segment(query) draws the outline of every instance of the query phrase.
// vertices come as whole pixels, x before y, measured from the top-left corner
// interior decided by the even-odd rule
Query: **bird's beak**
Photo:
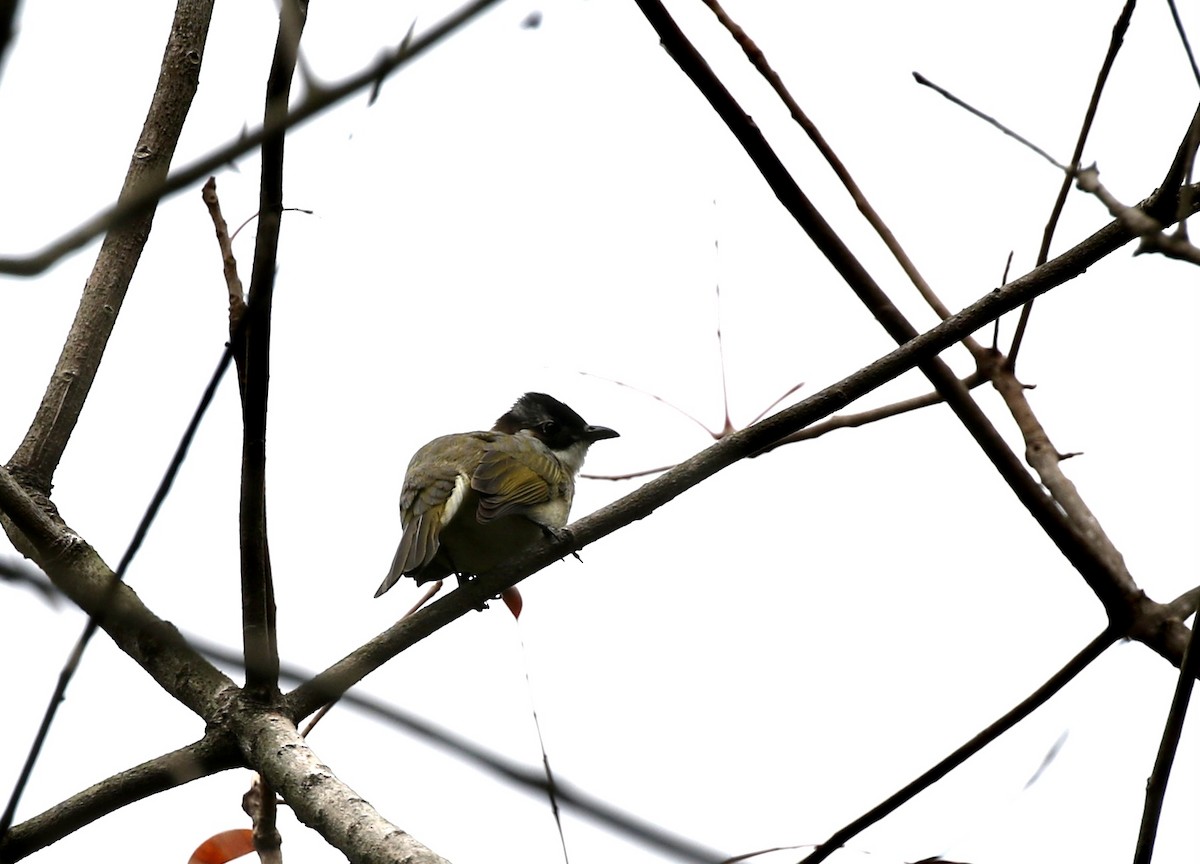
[[[602,426],[596,426],[588,425],[585,430],[585,438],[589,443],[593,443],[599,440],[609,439],[619,437],[619,433],[610,428]]]

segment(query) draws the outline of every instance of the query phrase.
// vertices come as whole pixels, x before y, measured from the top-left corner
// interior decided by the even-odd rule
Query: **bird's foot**
[[[540,526],[545,537],[550,541],[569,542],[573,541],[573,533],[567,528],[559,528],[543,524]],[[570,554],[577,560],[582,562],[582,559],[577,551],[572,550]]]

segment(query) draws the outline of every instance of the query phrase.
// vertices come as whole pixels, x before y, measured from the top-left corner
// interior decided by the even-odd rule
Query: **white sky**
[[[285,218],[274,325],[268,504],[284,660],[317,671],[390,625],[417,592],[408,584],[372,601],[400,534],[395,500],[409,455],[433,435],[488,426],[523,390],[545,389],[623,437],[596,445],[587,470],[614,474],[682,459],[709,443],[706,435],[656,401],[579,372],[626,381],[721,425],[714,286],[719,282],[732,415],[740,426],[798,380],[809,394],[889,350],[889,340],[818,257],[629,2],[553,0],[500,7],[388,83],[372,108],[360,97],[289,137],[285,203],[314,211]],[[935,762],[1038,686],[1104,626],[1100,607],[944,407],[795,446],[729,470],[641,522],[526,581],[520,631],[502,610],[467,617],[371,675],[361,687],[533,767],[539,762],[524,675],[528,667],[550,757],[563,781],[728,855],[784,844],[817,843]],[[756,39],[950,308],[961,308],[997,285],[1010,249],[1015,276],[1031,266],[1060,178],[1046,163],[912,81],[916,69],[1067,160],[1120,3],[949,3],[730,3],[728,10]],[[1019,370],[1058,449],[1086,453],[1066,467],[1150,596],[1166,602],[1197,582],[1195,270],[1127,249],[1038,302]],[[938,854],[973,862],[1128,861],[1174,676],[1165,663],[1137,644],[1116,647],[1058,698],[976,760],[855,841],[842,859],[898,862]],[[54,497],[67,521],[115,566],[228,336],[219,256],[197,188],[164,203],[86,409],[57,475]],[[1,81],[0,251],[33,252],[115,198],[154,83],[172,10],[164,2],[27,2]],[[347,708],[334,711],[311,742],[336,773],[401,827],[456,863],[561,861],[549,807]],[[239,429],[235,385],[227,380],[129,580],[150,607],[185,631],[239,646],[236,514]],[[202,725],[100,637],[71,688],[18,816],[23,819],[114,772],[200,737]],[[1197,94],[1164,3],[1139,5],[1086,154],[1114,193],[1131,204],[1152,192],[1191,117]],[[35,861],[183,861],[206,835],[239,825],[247,772],[226,772],[121,811],[38,854]],[[0,284],[0,454],[16,449],[52,369],[95,252],[94,245],[35,280]],[[791,122],[698,2],[672,8],[846,241],[920,328],[934,323]],[[182,165],[257,123],[276,24],[272,2],[219,3],[197,97],[176,158]],[[50,610],[28,592],[9,592],[0,608],[0,645],[9,658],[0,793],[6,795],[83,616]],[[335,81],[451,7],[362,1],[312,4],[304,47],[316,74]],[[1162,862],[1194,849],[1197,747],[1185,737],[1159,840]],[[566,814],[573,863],[666,860]],[[252,155],[217,177],[225,216],[236,226],[256,208],[258,161]],[[1074,192],[1057,235],[1060,252],[1108,221],[1100,205]],[[284,817],[285,856],[312,862],[342,860],[323,840]],[[632,490],[632,483],[583,483],[576,517]],[[911,374],[870,399],[875,405],[929,389]],[[1020,790],[1064,731],[1064,749],[1035,787]],[[977,397],[1021,453],[994,393]],[[248,280],[252,230],[235,247]],[[541,28],[518,26],[536,8]],[[946,356],[965,373],[962,349]]]

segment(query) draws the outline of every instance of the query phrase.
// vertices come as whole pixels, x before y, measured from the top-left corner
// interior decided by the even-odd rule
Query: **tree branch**
[[[12,827],[0,841],[0,864],[8,864],[20,860],[125,806],[200,778],[241,765],[241,756],[228,738],[207,735],[199,741],[114,775],[68,798],[40,814]]]
[[[134,272],[150,233],[158,196],[150,194],[162,187],[197,87],[214,0],[179,0],[164,54],[158,82],[116,206],[127,207],[133,202],[146,202],[130,218],[97,228],[96,232],[109,228],[85,287],[77,312],[59,359],[29,430],[9,463],[9,468],[35,497],[49,498],[54,474],[73,431],[96,374]]]
[[[744,29],[732,19],[717,0],[702,0],[743,50],[750,62],[772,88],[838,178],[860,212],[887,248],[922,297],[938,316],[944,320],[950,313],[898,241],[894,234],[871,204],[846,167],[811,120],[788,91],[779,75],[770,65],[764,53]],[[965,345],[978,360],[984,349],[969,335],[964,341]]]
[[[1195,627],[1193,628],[1180,668],[1174,692],[1157,753],[1155,763],[1147,784],[1144,807],[1137,844],[1133,858],[1133,864],[1150,864],[1168,781],[1182,734],[1185,719],[1196,676],[1200,671],[1200,647],[1197,643]]]
[[[762,134],[701,57],[658,0],[637,0],[639,7],[659,35],[666,50],[706,98],[737,139],[781,203],[890,336],[900,344],[909,343],[919,335],[803,193]],[[1129,626],[1132,610],[1141,595],[1126,572],[1113,571],[1035,481],[947,365],[934,356],[918,364],[1031,515],[1074,566],[1104,605],[1110,620]]]
[[[285,133],[282,128],[263,142],[258,228],[248,303],[242,326],[231,333],[242,386],[243,442],[239,523],[244,642],[247,690],[263,701],[272,702],[278,697],[278,653],[275,624],[276,613],[267,534],[265,475],[267,410],[268,404],[271,313],[282,210]],[[307,0],[286,0],[282,3],[275,51],[267,83],[263,126],[278,125],[288,112],[288,98],[307,12]]]
[[[81,247],[100,234],[137,217],[161,201],[201,180],[238,157],[259,147],[268,138],[300,124],[368,87],[375,88],[392,73],[436,45],[495,4],[499,0],[473,0],[418,37],[405,40],[397,49],[341,83],[326,87],[314,87],[308,96],[284,118],[267,126],[250,131],[185,167],[165,180],[107,208],[38,252],[27,256],[0,256],[0,273],[23,276],[31,276],[43,272],[64,256]]]
[[[238,700],[238,705],[230,715],[232,726],[246,758],[284,798],[300,821],[317,831],[354,864],[374,864],[403,861],[412,864],[447,864],[445,860],[384,818],[366,801],[336,777],[328,766],[322,763],[290,720],[280,714],[266,711],[245,700]]]
[[[817,864],[834,854],[850,839],[881,820],[969,759],[1044,704],[1120,638],[1120,632],[1110,627],[1095,638],[1062,668],[1015,707],[927,771],[860,817],[837,831],[803,860],[800,864]]]
[[[55,586],[100,624],[117,646],[143,667],[160,686],[196,714],[207,719],[216,715],[223,695],[234,688],[234,683],[188,645],[175,627],[149,610],[127,584],[116,580],[115,574],[82,538],[43,511],[7,470],[0,466],[0,508],[22,536],[35,561],[51,579]]]
[[[335,698],[392,657],[531,574],[649,514],[718,471],[835,412],[913,368],[1003,314],[1085,272],[1091,266],[1131,239],[1127,227],[1114,221],[1073,248],[1031,272],[983,296],[977,302],[848,377],[759,422],[726,437],[619,500],[570,525],[566,540],[538,543],[489,575],[478,578],[403,620],[291,692],[287,698],[289,716],[301,719]],[[1161,608],[1139,594],[1136,621],[1147,615],[1147,627],[1137,630],[1138,637],[1178,664],[1187,630],[1161,613]],[[1058,527],[1050,537],[1073,564],[1078,559],[1092,578],[1108,578],[1060,513]]]
[[[339,703],[380,719],[424,742],[449,753],[486,772],[493,777],[506,780],[521,790],[544,799],[549,787],[544,771],[529,768],[424,718],[374,697],[352,690],[342,695]],[[725,860],[727,856],[653,824],[577,788],[568,781],[555,778],[555,794],[561,805],[627,839],[650,846],[671,857],[700,864]],[[236,653],[216,644],[193,641],[204,655],[223,663],[239,666],[243,662]],[[300,683],[312,678],[311,673],[283,664],[280,673],[282,679]]]

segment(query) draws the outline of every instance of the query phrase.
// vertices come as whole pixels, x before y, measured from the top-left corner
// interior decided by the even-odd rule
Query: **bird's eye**
[[[544,436],[549,437],[553,437],[559,430],[559,424],[555,421],[547,421],[541,425],[541,431]]]

